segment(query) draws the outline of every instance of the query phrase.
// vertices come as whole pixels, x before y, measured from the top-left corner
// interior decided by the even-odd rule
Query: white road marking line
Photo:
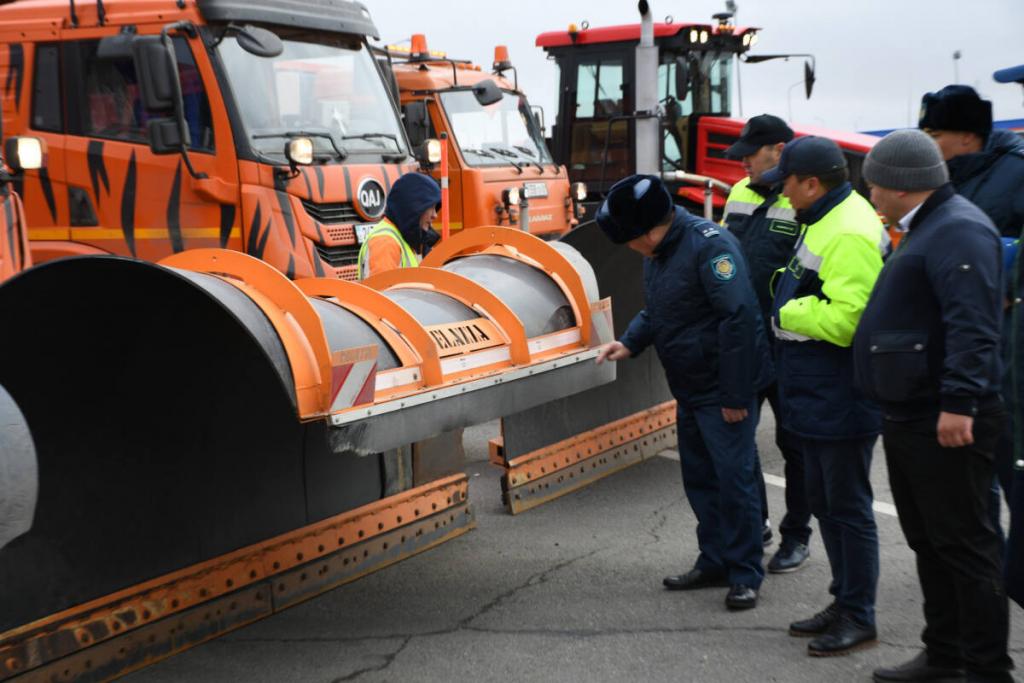
[[[896,517],[898,516],[895,506],[890,503],[879,501],[873,501],[873,508],[875,512],[889,516]],[[763,473],[764,479],[767,484],[784,489],[786,485],[786,479],[769,473]],[[679,461],[679,455],[677,451],[669,449],[661,452],[658,455],[667,459]]]

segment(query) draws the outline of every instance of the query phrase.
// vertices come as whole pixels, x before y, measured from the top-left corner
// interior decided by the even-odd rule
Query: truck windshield
[[[361,42],[325,35],[300,40],[283,37],[284,51],[275,58],[262,58],[244,51],[233,36],[225,37],[218,47],[245,129],[254,150],[265,156],[283,159],[286,137],[306,132],[313,134],[314,152],[317,156],[337,158],[353,154],[404,155],[409,152],[398,118],[372,57]]]
[[[453,130],[454,137],[461,150],[466,163],[472,166],[492,166],[528,163],[551,163],[551,158],[525,96],[505,91],[502,100],[491,105],[482,106],[470,90],[442,92],[441,100]]]

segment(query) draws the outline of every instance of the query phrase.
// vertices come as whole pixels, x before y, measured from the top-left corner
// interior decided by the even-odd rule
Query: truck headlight
[[[297,137],[289,140],[286,146],[285,153],[286,157],[290,163],[298,165],[311,165],[313,162],[313,142],[311,138],[305,137]]]

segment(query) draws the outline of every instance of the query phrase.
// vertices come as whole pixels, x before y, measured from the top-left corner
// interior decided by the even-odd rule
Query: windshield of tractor
[[[702,114],[729,115],[731,106],[730,85],[734,54],[730,52],[692,52],[679,55],[664,51],[658,73],[658,92],[664,112],[663,122],[664,156],[663,160],[664,170],[685,169],[688,134],[689,116],[694,113]],[[688,92],[682,98],[676,88],[677,71],[680,67],[677,56],[687,60],[690,77]]]
[[[270,58],[259,57],[243,50],[232,35],[225,37],[218,47],[246,132],[255,151],[276,160],[284,158],[284,149],[289,137],[303,135],[312,137],[316,157],[339,159],[351,154],[406,155],[409,151],[398,117],[374,60],[363,43],[354,37],[303,33],[300,39],[281,35],[284,49],[280,55]]]
[[[525,96],[505,91],[502,100],[486,107],[481,105],[471,90],[459,90],[441,93],[441,100],[453,130],[454,137],[467,164],[473,166],[491,166],[530,163],[551,163],[551,158],[541,133]]]

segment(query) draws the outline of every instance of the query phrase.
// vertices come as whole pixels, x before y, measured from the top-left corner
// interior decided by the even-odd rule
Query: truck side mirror
[[[811,96],[813,87],[816,80],[814,68],[811,62],[807,61],[804,65],[804,77],[806,98],[809,99]]]
[[[413,148],[417,148],[426,140],[431,137],[431,124],[426,101],[414,101],[403,105],[406,131],[408,135]]]
[[[145,108],[160,111],[174,109],[175,88],[172,80],[172,74],[176,75],[176,65],[159,37],[155,36],[139,36],[133,42],[133,54],[142,101]]]
[[[188,127],[181,113],[183,109],[177,70],[177,60],[171,40],[155,36],[139,36],[133,40],[133,55],[142,102],[147,109],[159,111],[170,111],[170,116],[150,120],[147,126],[151,151],[155,154],[170,154],[180,152],[191,143]]]
[[[682,56],[675,57],[675,81],[676,99],[681,101],[686,99],[689,93],[690,85],[690,70],[688,60]]]
[[[150,149],[155,154],[173,154],[181,151],[183,143],[177,121],[169,116],[161,118],[152,119],[147,123],[147,127]]]
[[[476,99],[481,106],[488,106],[499,102],[503,99],[504,95],[495,82],[491,79],[487,79],[474,86],[472,90]]]

